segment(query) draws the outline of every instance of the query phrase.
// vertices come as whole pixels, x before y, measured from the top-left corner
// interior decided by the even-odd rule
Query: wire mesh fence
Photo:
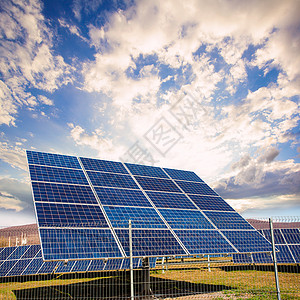
[[[115,228],[119,228],[117,235],[125,249],[126,257],[95,259],[87,259],[44,261],[40,245],[33,245],[4,247],[0,248],[0,299],[192,299],[277,299],[278,295],[275,282],[273,251],[250,252],[248,246],[256,242],[251,234],[236,240],[237,232],[243,231],[252,232],[255,227],[266,242],[272,240],[268,219],[249,219],[247,224],[239,219],[228,220],[222,225],[221,220],[210,216],[218,225],[220,233],[230,245],[235,246],[229,251],[217,238],[213,230],[201,227],[202,219],[192,218],[186,213],[185,218],[172,216],[168,220],[178,238],[187,249],[189,254],[182,254],[175,252],[171,255],[163,255],[174,248],[171,239],[149,233],[155,231],[160,232],[166,229],[157,226],[155,220],[144,220],[140,218],[132,220],[132,247],[133,251],[132,264],[132,272],[130,272],[130,246],[128,223],[121,220],[113,220]],[[273,221],[273,232],[278,264],[278,274],[281,299],[300,299],[300,217],[275,217]],[[83,238],[72,233],[66,243],[71,243],[68,251],[77,245],[84,242]],[[62,249],[61,243],[66,242],[61,234],[57,242],[56,249]],[[236,247],[242,247],[242,253],[234,253]],[[227,233],[235,231],[235,240]],[[201,232],[201,239],[197,241],[194,237]],[[49,245],[49,251],[54,251],[53,244]],[[164,243],[170,246],[159,249]],[[105,238],[101,244],[110,242]],[[139,255],[143,249],[145,255]],[[133,293],[131,287],[133,281]]]

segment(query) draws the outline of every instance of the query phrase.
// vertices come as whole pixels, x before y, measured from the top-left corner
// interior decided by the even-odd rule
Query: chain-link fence
[[[181,255],[174,251],[172,255],[165,256],[161,253],[177,248],[172,243],[172,239],[164,238],[159,235],[164,229],[158,227],[154,220],[132,220],[131,235],[128,226],[117,220],[113,228],[123,228],[117,233],[122,245],[126,245],[125,250],[127,258],[88,259],[52,261],[43,261],[41,245],[29,245],[4,247],[0,248],[0,299],[279,299],[300,299],[300,217],[287,217],[273,218],[273,235],[270,231],[269,219],[248,219],[252,229],[247,228],[241,229],[243,222],[217,219],[211,214],[210,218],[221,228],[220,233],[230,246],[226,246],[213,230],[199,228],[197,218],[169,218],[168,222],[174,230],[175,235],[191,255]],[[274,255],[270,246],[267,251],[247,251],[261,246],[251,234],[254,227],[268,244],[274,236],[280,294],[276,285],[274,263]],[[149,230],[154,223],[156,228],[156,235],[151,234]],[[137,252],[142,250],[148,255],[144,257],[137,257]],[[50,247],[48,251],[54,251],[53,247],[60,249],[58,244]],[[234,253],[239,246],[243,253]],[[127,231],[123,241],[120,234]],[[142,234],[140,227],[147,226]],[[195,238],[201,235],[201,239]]]

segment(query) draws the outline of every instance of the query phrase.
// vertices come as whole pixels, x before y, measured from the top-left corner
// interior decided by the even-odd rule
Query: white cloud
[[[27,2],[23,1],[14,2],[12,1],[6,1],[2,6],[2,11],[0,19],[0,33],[3,38],[0,48],[2,54],[0,60],[0,67],[3,80],[5,85],[5,92],[2,92],[1,101],[6,101],[8,104],[5,118],[1,116],[0,122],[9,125],[13,125],[15,116],[19,107],[24,106],[33,107],[38,105],[38,101],[35,96],[28,92],[28,88],[36,88],[45,91],[52,92],[59,87],[72,81],[71,76],[72,69],[66,64],[61,56],[52,54],[52,39],[50,31],[47,27],[42,13],[42,9],[38,0],[31,0]]]
[[[22,203],[23,202],[12,195],[8,193],[0,191],[0,208],[11,209],[17,211],[17,212],[22,210],[23,208]]]
[[[4,142],[0,142],[0,159],[9,164],[13,167],[16,168],[26,171],[28,171],[27,163],[24,149],[19,146],[20,145],[13,146],[8,144]]]

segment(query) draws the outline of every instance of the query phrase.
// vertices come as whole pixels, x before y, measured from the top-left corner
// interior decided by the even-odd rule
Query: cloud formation
[[[15,125],[17,111],[21,107],[33,108],[42,103],[48,105],[53,103],[45,100],[45,96],[33,94],[30,89],[34,88],[38,90],[51,93],[58,88],[72,81],[72,68],[65,63],[61,55],[55,55],[52,50],[52,35],[47,26],[42,11],[42,7],[40,2],[36,0],[31,0],[26,3],[22,1],[6,1],[2,3],[0,18],[0,35],[2,40],[0,47],[1,54],[0,61],[1,79],[0,106],[1,110],[0,119],[0,124]]]

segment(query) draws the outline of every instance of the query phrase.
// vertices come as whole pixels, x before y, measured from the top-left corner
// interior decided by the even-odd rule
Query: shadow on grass
[[[104,277],[92,279],[91,281],[85,282],[73,283],[65,285],[56,285],[18,290],[13,291],[17,299],[30,299],[34,300],[41,299],[108,299],[112,300],[117,299],[130,299],[130,287],[129,272],[109,272],[109,277],[107,272]],[[183,281],[167,280],[159,278],[150,277],[150,287],[154,296],[159,297],[167,297],[172,298],[190,295],[212,293],[232,289],[232,287],[223,285],[197,284]],[[135,276],[137,283],[134,284],[134,287],[136,299],[149,299],[152,297],[145,296],[145,284],[138,280],[138,278],[143,278],[136,273]],[[67,279],[71,279],[69,275]]]

